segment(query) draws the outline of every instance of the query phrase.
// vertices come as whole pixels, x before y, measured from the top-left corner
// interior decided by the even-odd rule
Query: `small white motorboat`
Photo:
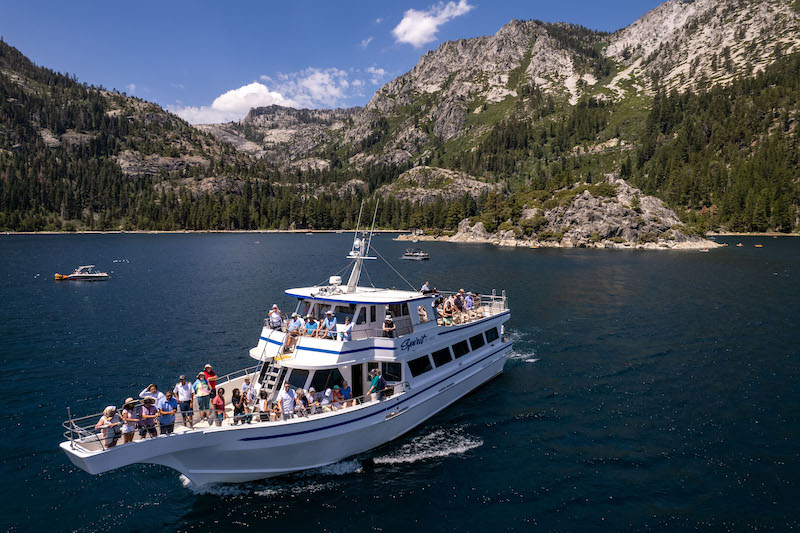
[[[97,281],[106,280],[110,278],[109,274],[106,272],[95,271],[95,265],[86,265],[84,266],[80,266],[70,274],[66,275],[56,273],[55,276],[56,281],[68,280]]]
[[[401,259],[408,260],[429,260],[430,258],[429,253],[417,248],[412,249],[407,249]]]

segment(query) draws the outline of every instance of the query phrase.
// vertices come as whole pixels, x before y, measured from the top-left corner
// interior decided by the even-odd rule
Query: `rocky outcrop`
[[[403,173],[392,183],[377,190],[381,196],[395,198],[399,200],[408,200],[412,202],[431,203],[438,198],[449,200],[461,198],[466,194],[476,198],[485,192],[490,192],[498,189],[499,185],[483,182],[462,172],[439,168],[424,166],[420,166],[411,169]]]
[[[189,167],[201,166],[207,168],[210,164],[208,160],[199,156],[185,155],[178,157],[167,157],[156,155],[150,155],[146,156],[129,150],[125,150],[116,157],[116,161],[125,175],[157,175],[163,172],[172,172],[185,169]]]
[[[454,242],[491,243],[507,246],[551,247],[637,248],[646,249],[688,249],[711,248],[719,246],[712,241],[685,233],[675,212],[657,198],[646,196],[623,180],[609,174],[602,187],[594,187],[577,184],[571,189],[557,192],[556,197],[564,197],[563,193],[576,192],[564,205],[525,209],[518,225],[506,224],[493,233],[489,233],[481,221],[471,224],[467,218],[459,224],[457,234],[450,236],[400,236],[401,240],[418,239]]]

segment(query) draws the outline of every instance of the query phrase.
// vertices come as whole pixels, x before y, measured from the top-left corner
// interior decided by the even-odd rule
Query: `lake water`
[[[0,382],[7,401],[0,417],[0,462],[5,496],[0,504],[1,529],[102,531],[235,529],[251,526],[278,531],[567,531],[784,530],[800,527],[796,493],[800,479],[800,363],[800,239],[719,238],[732,246],[707,253],[592,250],[522,250],[481,245],[419,243],[433,258],[427,262],[397,261],[407,243],[393,242],[388,234],[375,238],[376,249],[418,288],[427,278],[440,289],[507,290],[513,315],[506,327],[516,351],[502,375],[399,440],[357,458],[319,470],[266,481],[198,490],[185,486],[176,472],[160,466],[136,465],[95,477],[73,467],[58,447],[67,406],[76,414],[90,414],[138,393],[149,382],[170,388],[180,373],[194,374],[211,361],[219,374],[251,365],[247,350],[256,344],[265,312],[273,302],[290,311],[293,306],[283,289],[320,283],[345,266],[352,236],[235,234],[0,236]],[[113,272],[113,279],[103,283],[53,282],[53,275],[89,262]],[[377,286],[405,285],[384,263],[369,264],[369,279]],[[375,469],[362,469],[364,458],[374,458]]]

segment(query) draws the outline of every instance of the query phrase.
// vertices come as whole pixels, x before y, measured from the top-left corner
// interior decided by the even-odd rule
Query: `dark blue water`
[[[433,256],[430,262],[395,261],[395,267],[418,287],[427,278],[438,288],[507,289],[513,310],[507,330],[515,340],[515,353],[504,374],[405,437],[359,458],[318,471],[245,485],[213,487],[202,493],[184,486],[176,472],[159,466],[137,465],[96,477],[74,468],[57,446],[68,404],[76,414],[90,414],[133,395],[150,382],[172,387],[178,374],[197,372],[208,361],[221,373],[251,365],[246,351],[256,343],[265,311],[272,303],[291,309],[284,288],[320,283],[345,265],[349,235],[250,235],[110,235],[0,236],[0,383],[6,399],[0,417],[1,527],[28,530],[207,530],[250,526],[279,531],[406,531],[410,528],[441,531],[703,531],[784,530],[800,527],[798,507],[800,402],[800,239],[719,239],[746,244],[709,253],[581,250],[514,250],[489,246],[420,243]],[[53,282],[52,275],[89,262],[113,271],[113,280],[100,283]],[[385,265],[373,264],[368,271],[375,285],[404,285]],[[375,239],[379,253],[397,259],[405,246],[384,235]],[[363,457],[374,458],[375,469],[362,469]]]

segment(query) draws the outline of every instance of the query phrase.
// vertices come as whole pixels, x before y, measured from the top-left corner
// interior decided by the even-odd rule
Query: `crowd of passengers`
[[[296,312],[291,314],[284,329],[282,314],[277,304],[272,304],[267,321],[270,328],[277,330],[285,331],[287,335],[283,348],[283,353],[292,352],[300,337],[309,337],[324,338],[343,341],[352,339],[352,333],[353,325],[350,316],[345,317],[344,324],[338,324],[337,319],[332,310],[326,311],[324,319],[318,320],[310,313],[303,317]],[[446,298],[435,289],[431,289],[427,280],[420,290],[424,294],[432,294],[434,298],[434,308],[437,314],[437,324],[442,325],[448,325],[464,323],[479,316],[476,308],[479,304],[477,295],[462,289],[458,292]],[[397,327],[391,314],[386,314],[382,329],[383,337],[394,338],[397,334]],[[421,324],[427,322],[429,318],[425,306],[418,306],[418,313]]]
[[[139,393],[139,400],[129,396],[123,404],[120,413],[114,405],[105,408],[94,428],[100,431],[103,444],[107,448],[116,446],[121,438],[123,445],[132,442],[137,432],[142,439],[173,433],[177,415],[180,414],[183,425],[193,429],[195,423],[205,422],[219,426],[229,417],[226,411],[225,389],[216,387],[217,376],[211,364],[207,364],[193,383],[187,381],[183,374],[172,389],[162,393],[155,384],[150,384]],[[318,393],[312,385],[307,391],[301,388],[294,390],[286,383],[274,402],[269,400],[267,390],[256,391],[249,377],[245,377],[241,390],[237,388],[232,389],[230,401],[233,416],[231,421],[232,425],[272,421],[335,411],[355,405],[350,385],[345,380]],[[386,383],[379,370],[373,369],[370,373],[371,379],[369,393],[373,400],[382,400]],[[197,400],[197,410],[193,410],[193,402]]]

